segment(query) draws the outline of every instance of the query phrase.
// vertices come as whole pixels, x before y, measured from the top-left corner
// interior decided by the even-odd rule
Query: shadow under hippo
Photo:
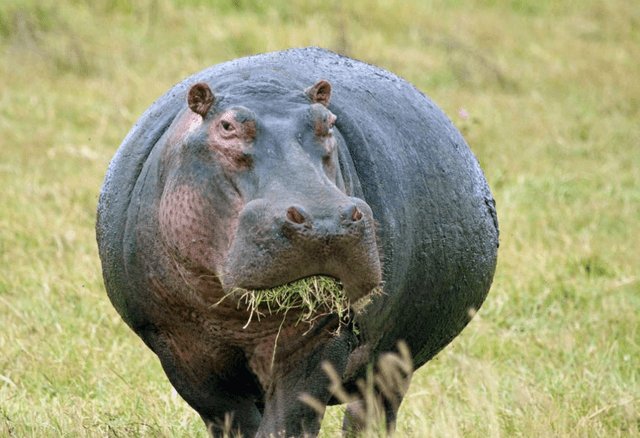
[[[330,381],[322,366],[329,362],[348,391],[355,391],[357,382],[382,355],[395,350],[400,339],[407,344],[415,369],[429,360],[459,334],[482,304],[491,286],[497,258],[498,230],[494,201],[478,162],[459,133],[442,111],[412,85],[387,71],[316,47],[246,57],[214,66],[182,81],[157,100],[132,128],[110,163],[99,200],[96,230],[105,283],[110,300],[125,321],[158,356],[166,374],[178,393],[199,413],[214,438],[222,435],[226,427],[250,437],[317,435],[323,414],[300,399],[304,393],[324,406],[341,402],[329,390]],[[247,324],[249,312],[235,291],[268,289],[318,274],[339,279],[350,302],[369,297],[365,309],[342,318],[335,314],[321,315],[312,326],[297,323],[300,311],[265,314]],[[384,400],[388,428],[392,431],[399,403]],[[381,284],[383,294],[370,294]],[[344,428],[354,426],[347,417]]]

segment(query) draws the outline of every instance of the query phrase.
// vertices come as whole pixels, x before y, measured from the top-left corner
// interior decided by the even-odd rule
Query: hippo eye
[[[330,115],[327,120],[327,135],[331,136],[333,133],[333,129],[337,118],[334,114],[330,114]]]
[[[221,123],[222,128],[227,131],[229,131],[231,129],[231,125],[228,121],[224,120],[222,120]]]

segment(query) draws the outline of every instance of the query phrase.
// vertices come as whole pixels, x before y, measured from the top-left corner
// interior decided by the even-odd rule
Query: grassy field
[[[627,0],[554,1],[550,0],[390,1],[341,2],[334,0],[220,0],[214,8],[205,0],[6,0],[0,6],[0,386],[0,437],[206,437],[200,418],[173,391],[154,356],[124,324],[108,302],[102,282],[93,229],[98,194],[109,159],[140,114],[172,84],[212,64],[248,54],[316,44],[389,69],[414,83],[450,115],[480,160],[496,199],[501,228],[500,260],[492,291],[473,323],[434,360],[416,372],[409,395],[401,408],[398,437],[638,437],[640,426],[640,3]],[[327,411],[322,437],[338,436],[341,407]]]

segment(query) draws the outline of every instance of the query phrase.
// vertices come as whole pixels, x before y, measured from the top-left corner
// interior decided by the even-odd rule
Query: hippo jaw
[[[225,268],[221,280],[226,293],[232,293],[238,289],[252,290],[267,289],[315,275],[326,275],[341,281],[348,299],[352,303],[369,294],[380,284],[382,276],[372,213],[368,205],[360,199],[345,196],[339,212],[329,210],[324,216],[319,218],[298,205],[286,207],[269,205],[263,201],[251,201],[241,213],[236,237],[227,255]],[[282,214],[273,214],[274,209]]]

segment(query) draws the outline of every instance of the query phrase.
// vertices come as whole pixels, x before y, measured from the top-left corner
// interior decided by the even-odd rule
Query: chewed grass
[[[282,328],[290,311],[295,311],[298,315],[296,326],[302,323],[308,324],[310,330],[317,319],[330,314],[337,314],[339,323],[334,333],[338,335],[343,327],[349,323],[348,315],[351,310],[356,314],[361,312],[371,300],[371,296],[382,294],[382,286],[375,288],[367,295],[352,303],[344,292],[343,286],[340,281],[328,276],[317,275],[305,278],[269,289],[257,290],[249,290],[237,288],[230,294],[236,298],[239,307],[246,305],[249,312],[248,320],[243,328],[247,328],[253,320],[257,320],[268,315],[282,315],[282,320],[276,336],[271,361],[272,367],[275,360],[276,348]],[[357,327],[354,323],[351,328],[357,333]],[[230,295],[226,295],[215,305],[217,305]]]
[[[255,319],[259,320],[267,315],[282,314],[284,319],[289,311],[295,310],[299,315],[296,324],[307,323],[312,326],[318,318],[331,314],[336,314],[341,322],[340,327],[344,324],[351,308],[356,314],[362,311],[372,296],[382,292],[380,287],[375,289],[367,296],[354,303],[350,302],[344,291],[342,283],[331,277],[319,275],[305,278],[269,289],[257,290],[236,289],[233,294],[238,298],[238,306],[246,305],[250,314],[245,328]]]

